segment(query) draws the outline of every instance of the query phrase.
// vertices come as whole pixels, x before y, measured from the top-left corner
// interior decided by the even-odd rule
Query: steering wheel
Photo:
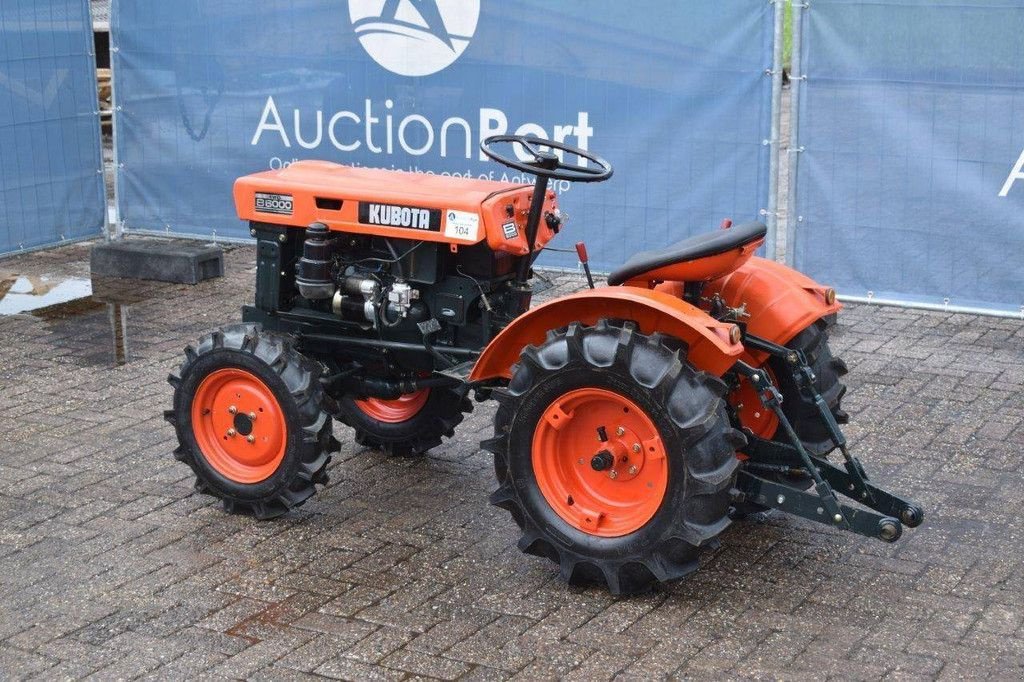
[[[511,135],[495,135],[482,140],[480,144],[481,151],[492,160],[519,171],[549,178],[577,182],[598,182],[606,180],[612,176],[613,169],[610,163],[598,156],[587,151],[562,143],[531,136]],[[503,155],[493,150],[492,145],[503,143],[522,146],[533,160],[522,162],[515,155],[509,156]],[[587,162],[584,166],[569,164],[561,160],[553,150],[559,150],[573,154]]]

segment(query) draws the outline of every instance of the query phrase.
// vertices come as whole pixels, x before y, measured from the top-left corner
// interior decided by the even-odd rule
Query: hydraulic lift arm
[[[746,378],[755,389],[762,404],[776,415],[789,444],[770,441],[748,434],[748,447],[743,451],[749,458],[739,474],[734,499],[756,503],[892,543],[902,535],[902,526],[915,527],[923,521],[923,511],[919,505],[902,499],[870,483],[860,461],[849,452],[846,440],[825,400],[814,388],[814,375],[802,352],[784,347],[748,334],[743,341],[747,345],[783,359],[790,368],[802,398],[815,405],[833,441],[844,457],[844,470],[808,452],[782,409],[782,396],[765,372],[740,361],[731,369],[735,374]],[[756,473],[805,473],[814,480],[814,493],[760,476]],[[872,511],[840,504],[837,493],[852,499]]]

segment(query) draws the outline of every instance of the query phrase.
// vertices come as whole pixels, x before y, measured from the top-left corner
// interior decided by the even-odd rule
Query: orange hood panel
[[[335,231],[471,246],[486,239],[492,249],[519,255],[526,254],[525,221],[533,188],[529,185],[397,171],[354,167],[323,161],[298,161],[284,169],[261,172],[239,178],[233,187],[236,209],[239,219],[304,228],[314,222],[322,222]],[[537,238],[537,248],[542,248],[555,234],[542,222]],[[545,211],[557,211],[555,192],[547,191]]]

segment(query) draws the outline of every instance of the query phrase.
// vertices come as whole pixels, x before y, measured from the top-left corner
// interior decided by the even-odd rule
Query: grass
[[[792,0],[786,0],[784,11],[783,44],[783,64],[785,68],[792,72],[790,63],[792,54],[792,44],[793,40],[792,27]]]

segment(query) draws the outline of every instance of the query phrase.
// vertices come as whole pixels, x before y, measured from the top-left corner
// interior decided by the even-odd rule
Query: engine
[[[322,161],[299,161],[282,170],[260,172],[237,179],[233,192],[239,217],[249,222],[251,233],[257,240],[257,278],[255,304],[243,310],[244,320],[299,337],[305,354],[317,357],[337,375],[350,371],[361,378],[416,379],[468,363],[509,322],[528,309],[530,301],[529,270],[534,258],[560,230],[562,219],[554,192],[546,188],[546,179],[532,185],[344,166]]]
[[[290,306],[329,313],[339,321],[355,326],[380,338],[420,341],[426,332],[420,323],[427,323],[440,347],[480,348],[507,323],[529,307],[529,291],[516,286],[514,265],[518,259],[492,251],[483,244],[454,248],[450,244],[344,233],[330,230],[323,223],[315,223],[306,229],[301,245],[301,253],[293,263],[295,296]]]
[[[302,255],[297,264],[295,281],[298,292],[305,299],[312,302],[329,300],[332,312],[342,318],[376,327],[379,322],[388,327],[394,326],[403,318],[408,317],[411,306],[411,288],[408,284],[389,278],[388,288],[386,292],[382,289],[382,278],[368,268],[360,267],[358,258],[347,265],[341,262],[337,248],[337,236],[331,235],[326,225],[315,223],[307,229]],[[393,308],[389,320],[388,307]],[[390,303],[391,298],[395,299],[395,306]]]

